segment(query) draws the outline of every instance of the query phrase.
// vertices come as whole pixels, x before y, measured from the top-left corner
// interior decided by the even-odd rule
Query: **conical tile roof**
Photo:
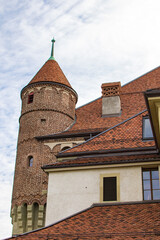
[[[62,84],[67,86],[71,88],[72,88],[70,84],[64,74],[59,65],[55,60],[49,59],[42,67],[33,78],[29,83],[28,85],[33,84],[31,83],[46,82],[53,82]]]

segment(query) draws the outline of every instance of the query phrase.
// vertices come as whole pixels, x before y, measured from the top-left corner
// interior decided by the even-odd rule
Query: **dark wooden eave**
[[[82,156],[97,156],[109,154],[124,155],[130,155],[134,153],[135,154],[148,154],[157,153],[157,150],[155,146],[151,146],[153,147],[144,147],[138,148],[116,149],[102,150],[92,151],[74,152],[61,152],[56,155],[57,158],[73,157]]]
[[[153,157],[153,155],[150,156],[152,157],[148,157],[149,155],[148,153],[148,156],[144,157],[142,156],[144,155],[138,156],[138,155],[133,158],[122,158],[122,157],[115,159],[111,157],[106,157],[108,158],[103,157],[99,157],[98,159],[95,157],[88,158],[82,157],[75,159],[76,160],[69,159],[65,161],[65,160],[61,162],[56,162],[52,164],[46,165],[45,164],[42,168],[43,170],[48,169],[68,168],[77,167],[96,166],[109,165],[122,164],[131,163],[135,163],[154,162],[159,162],[160,160],[160,159],[159,155]],[[89,159],[90,161],[87,160]]]
[[[97,135],[98,134],[102,132],[100,131],[88,131],[90,132],[86,131],[88,132],[72,132],[68,133],[70,132],[56,134],[41,136],[37,136],[35,137],[37,140],[41,140],[56,139],[68,138],[77,137],[81,137],[90,138]]]

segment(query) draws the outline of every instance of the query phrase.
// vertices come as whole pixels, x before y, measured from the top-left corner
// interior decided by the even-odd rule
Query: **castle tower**
[[[46,175],[41,168],[44,164],[48,164],[54,161],[54,158],[46,151],[48,151],[47,147],[35,138],[38,136],[48,135],[64,131],[66,129],[71,126],[75,119],[75,105],[77,101],[77,95],[71,86],[58,64],[55,60],[53,55],[55,39],[52,39],[52,47],[51,56],[29,83],[28,85],[23,88],[21,92],[22,106],[21,115],[19,121],[19,132],[17,148],[17,153],[13,188],[11,214],[13,227],[13,235],[19,234],[39,228],[44,226],[45,220],[46,198],[48,180]]]

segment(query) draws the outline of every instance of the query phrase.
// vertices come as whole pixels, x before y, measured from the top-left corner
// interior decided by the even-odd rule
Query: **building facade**
[[[146,239],[158,239],[160,229],[156,214],[160,213],[160,189],[159,185],[160,159],[159,153],[160,143],[159,115],[160,111],[160,66],[123,86],[120,82],[108,83],[103,83],[101,87],[102,93],[101,97],[76,109],[77,94],[70,84],[53,56],[54,39],[52,41],[52,47],[51,56],[21,93],[22,105],[19,132],[11,212],[13,227],[13,234],[19,239],[31,239],[35,237],[46,239],[47,235],[53,239],[102,239],[110,238],[115,239],[143,239],[147,232]],[[150,217],[150,208],[154,208],[152,213],[154,217],[148,223],[143,221],[136,225],[136,218],[142,219],[145,215]],[[115,237],[111,225],[118,219],[115,228],[118,237]],[[98,224],[96,220],[100,221],[104,229],[97,228]],[[85,235],[82,225],[87,226]],[[116,217],[114,212],[122,209]],[[127,219],[119,230],[120,223]],[[139,213],[132,212],[137,207]],[[130,228],[135,224],[135,232]],[[18,237],[17,235],[32,231]],[[147,224],[151,224],[148,232]],[[133,218],[129,218],[129,211]],[[42,229],[49,224],[53,225]],[[94,232],[95,238],[90,234]],[[121,215],[124,209],[122,221]],[[111,219],[110,223],[105,221]]]

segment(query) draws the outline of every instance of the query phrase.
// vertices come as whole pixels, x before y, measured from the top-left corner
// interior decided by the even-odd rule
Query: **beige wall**
[[[141,201],[143,197],[142,194],[142,185],[141,166],[133,167],[119,167],[98,169],[69,171],[49,173],[49,182],[48,189],[47,204],[46,225],[50,224],[77,212],[89,207],[94,203],[100,203],[100,174],[112,174],[119,175],[120,187],[120,202],[133,201]]]

